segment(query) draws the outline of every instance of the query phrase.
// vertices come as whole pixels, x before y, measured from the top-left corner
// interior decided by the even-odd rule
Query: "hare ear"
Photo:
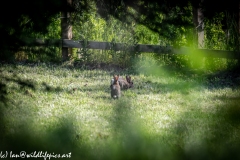
[[[115,78],[118,77],[117,75],[113,75],[113,79],[117,79]]]
[[[118,76],[116,74],[115,76],[114,74],[113,79],[117,81],[118,80]]]

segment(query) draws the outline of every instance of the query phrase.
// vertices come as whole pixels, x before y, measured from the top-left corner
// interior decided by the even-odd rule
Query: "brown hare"
[[[128,89],[133,87],[133,82],[131,81],[131,77],[130,76],[126,76],[126,80],[121,77],[119,77],[119,81],[118,79],[121,89]]]
[[[121,96],[121,88],[119,84],[119,76],[118,75],[114,75],[112,80],[111,83],[110,87],[111,89],[111,97],[115,99],[116,98],[120,98]]]
[[[116,76],[120,77],[118,79],[119,84],[122,90],[123,88],[123,90],[126,89],[133,88],[133,81],[131,80],[131,76],[126,76],[126,80],[118,75]],[[112,85],[114,81],[114,77],[111,81],[111,85]]]
[[[129,84],[129,88],[133,88],[133,81],[131,80],[131,76],[126,76],[126,80]]]

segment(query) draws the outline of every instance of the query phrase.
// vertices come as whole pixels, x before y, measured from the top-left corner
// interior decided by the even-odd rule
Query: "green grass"
[[[134,83],[134,88],[123,92],[123,96],[118,100],[111,99],[110,92],[110,80],[114,71],[100,70],[86,70],[62,66],[41,64],[42,65],[12,65],[2,64],[0,68],[1,78],[1,94],[2,100],[0,104],[1,113],[0,124],[2,129],[0,139],[4,143],[0,143],[0,150],[30,151],[44,151],[62,153],[72,152],[72,158],[77,159],[174,159],[197,159],[210,158],[219,159],[226,157],[240,158],[238,153],[240,138],[240,110],[239,106],[240,98],[239,78],[235,78],[237,82],[233,83],[227,79],[221,79],[225,84],[219,83],[219,77],[210,76],[206,74],[186,73],[175,71],[170,72],[159,69],[158,75],[148,75],[141,71],[132,75]],[[121,71],[120,75],[127,75],[125,71]]]

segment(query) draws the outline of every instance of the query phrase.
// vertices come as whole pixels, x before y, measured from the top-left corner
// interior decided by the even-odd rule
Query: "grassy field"
[[[1,89],[0,116],[1,129],[0,134],[0,150],[18,153],[23,150],[29,153],[36,151],[46,151],[50,153],[62,154],[71,152],[71,159],[222,159],[229,158],[240,159],[239,151],[240,147],[240,76],[231,77],[231,74],[222,74],[202,72],[182,71],[160,69],[152,73],[139,70],[133,74],[134,88],[124,91],[122,97],[116,101],[110,98],[110,80],[115,71],[98,69],[90,70],[50,64],[30,65],[21,65],[1,64],[0,68],[1,78],[0,85]],[[118,73],[124,76],[130,72],[122,69]]]

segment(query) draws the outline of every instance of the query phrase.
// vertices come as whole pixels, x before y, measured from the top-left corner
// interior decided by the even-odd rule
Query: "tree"
[[[131,1],[123,0],[112,1],[106,0],[96,0],[97,5],[98,9],[98,13],[103,17],[107,19],[109,15],[111,15],[125,23],[135,23],[143,25],[147,27],[153,31],[158,33],[159,35],[171,40],[172,41],[177,38],[179,33],[181,34],[186,31],[181,28],[185,27],[189,27],[189,28],[193,26],[191,16],[192,13],[190,9],[190,5],[188,0],[178,1],[171,0],[167,1],[163,0],[159,1],[155,0],[146,1],[148,0],[135,0]]]
[[[183,27],[192,27],[195,33],[197,28],[198,33],[196,37],[200,43],[199,46],[203,47],[203,39],[204,35],[203,24],[204,18],[211,19],[218,13],[222,12],[227,13],[231,15],[237,15],[235,20],[239,24],[239,0],[220,1],[216,3],[215,1],[211,0],[184,0],[180,1],[174,0],[136,0],[131,1],[123,0],[112,1],[106,0],[96,0],[98,8],[99,13],[102,17],[106,17],[106,18],[110,15],[112,15],[126,23],[130,23],[133,21],[137,23],[142,24],[154,31],[165,37],[169,39],[173,39],[177,38],[176,29]],[[225,18],[223,23],[225,24],[224,27],[227,28],[227,19]],[[190,5],[192,8],[191,12],[188,7]],[[188,18],[192,16],[194,17],[192,19]],[[129,9],[132,8],[133,10]]]
[[[43,0],[39,1],[25,0],[20,1],[16,0],[10,1],[3,1],[0,10],[0,32],[1,36],[0,45],[0,59],[5,59],[9,56],[9,52],[16,50],[21,46],[21,41],[18,40],[24,37],[31,37],[35,33],[41,33],[43,34],[47,32],[47,27],[53,18],[58,18],[60,12],[65,13],[73,12],[73,17],[71,23],[74,22],[74,18],[78,13],[81,17],[82,12],[89,12],[89,2],[94,2],[97,4],[98,12],[102,17],[107,18],[111,15],[125,23],[134,23],[141,24],[158,33],[160,36],[165,37],[173,42],[177,39],[179,34],[183,34],[187,31],[182,28],[195,28],[199,25],[197,21],[194,24],[192,17],[193,13],[191,7],[196,9],[200,8],[205,18],[212,18],[216,12],[226,12],[238,15],[235,21],[239,22],[239,0],[221,1],[217,3],[217,8],[213,0],[204,1],[200,0],[184,0],[180,1],[174,0],[134,0],[130,1],[124,0]],[[7,8],[10,14],[5,14],[5,8]],[[67,3],[72,1],[72,5],[67,5],[71,3]],[[227,25],[225,25],[226,29]]]
[[[1,5],[0,12],[0,33],[1,37],[0,42],[0,59],[5,60],[10,59],[14,52],[18,50],[21,45],[22,45],[20,39],[24,37],[31,37],[35,34],[32,33],[39,33],[43,34],[47,32],[47,27],[51,22],[53,18],[58,18],[59,12],[64,11],[73,11],[73,8],[69,7],[65,5],[64,0],[43,0],[39,1],[25,0],[20,1],[18,0],[13,0],[9,1],[3,1]],[[6,8],[8,12],[6,15]]]
[[[196,43],[198,48],[204,48],[204,19],[203,8],[201,7],[201,3],[204,1],[202,1],[197,4],[193,4],[192,8],[193,20],[194,27],[193,31],[195,36],[194,42]]]

